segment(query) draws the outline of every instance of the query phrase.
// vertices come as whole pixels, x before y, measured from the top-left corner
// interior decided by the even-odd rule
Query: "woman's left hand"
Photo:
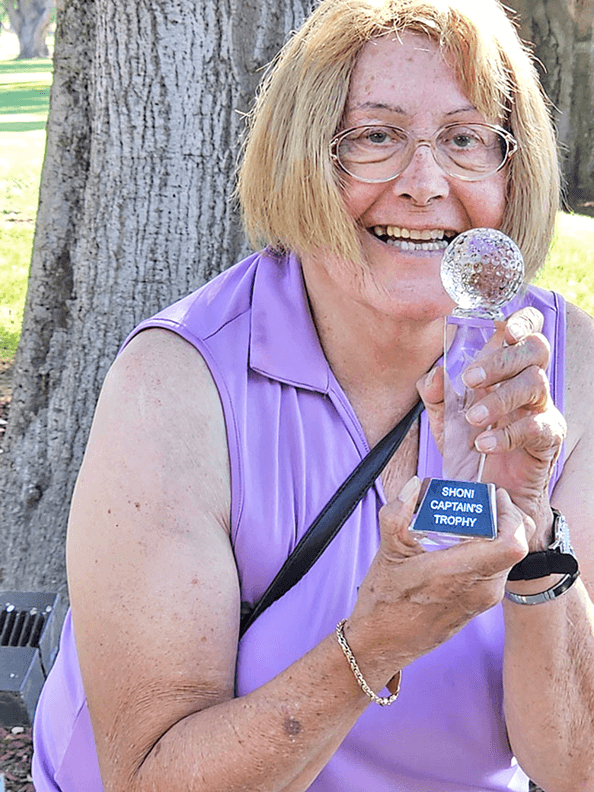
[[[463,379],[468,388],[475,391],[476,397],[466,415],[466,421],[480,431],[475,441],[476,450],[487,454],[483,479],[506,489],[518,507],[534,519],[537,529],[531,549],[542,549],[550,543],[549,532],[552,518],[548,496],[548,483],[566,432],[565,420],[552,401],[546,371],[550,354],[549,341],[542,335],[543,317],[536,309],[527,307],[511,315],[496,335],[495,342],[487,345],[484,355],[474,361],[464,372]],[[419,381],[418,390],[426,406],[434,435],[439,445],[443,434],[444,399],[443,370],[431,372]]]

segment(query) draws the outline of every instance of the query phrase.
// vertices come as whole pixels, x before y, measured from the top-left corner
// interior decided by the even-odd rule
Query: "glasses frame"
[[[339,168],[353,178],[360,182],[374,184],[386,183],[399,177],[409,166],[417,149],[421,145],[429,146],[436,162],[448,176],[468,182],[481,181],[499,172],[507,163],[511,157],[518,149],[518,143],[510,131],[498,125],[478,122],[471,122],[467,124],[460,122],[454,122],[441,127],[429,138],[417,138],[408,131],[398,126],[380,123],[359,125],[337,133],[331,140],[329,146],[329,153],[332,160]],[[403,133],[409,138],[415,138],[415,142],[408,159],[400,170],[395,174],[387,178],[377,179],[367,179],[352,173],[343,165],[338,156],[338,146],[345,137],[356,130],[373,129],[379,127],[383,127]],[[500,165],[492,171],[474,176],[468,176],[452,173],[446,169],[440,160],[439,151],[436,146],[436,140],[443,131],[459,126],[465,126],[486,128],[496,132],[502,136],[506,143],[507,147],[506,153]]]

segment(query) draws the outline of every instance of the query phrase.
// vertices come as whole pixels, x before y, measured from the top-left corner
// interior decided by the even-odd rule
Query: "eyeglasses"
[[[477,181],[487,178],[499,171],[518,148],[518,144],[510,132],[497,125],[477,123],[454,123],[440,127],[431,138],[419,138],[404,129],[395,126],[369,125],[355,127],[339,133],[330,141],[330,156],[341,169],[359,181],[370,183],[381,183],[396,179],[408,167],[418,146],[429,145],[436,161],[448,175],[467,181]]]

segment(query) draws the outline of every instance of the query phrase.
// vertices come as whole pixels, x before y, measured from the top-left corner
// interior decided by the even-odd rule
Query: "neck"
[[[390,311],[366,299],[355,290],[337,287],[336,281],[323,266],[306,266],[302,267],[314,322],[325,354],[336,377],[351,403],[372,445],[402,417],[418,399],[416,383],[432,366],[442,353],[443,335],[443,315],[424,316],[399,310],[397,305]]]

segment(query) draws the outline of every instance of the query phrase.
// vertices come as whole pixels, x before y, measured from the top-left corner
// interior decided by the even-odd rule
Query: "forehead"
[[[412,117],[423,111],[445,114],[459,110],[474,110],[472,103],[465,93],[455,67],[437,44],[425,35],[409,32],[404,32],[399,35],[382,36],[367,42],[360,54],[352,74],[347,101],[346,112],[385,111]]]

